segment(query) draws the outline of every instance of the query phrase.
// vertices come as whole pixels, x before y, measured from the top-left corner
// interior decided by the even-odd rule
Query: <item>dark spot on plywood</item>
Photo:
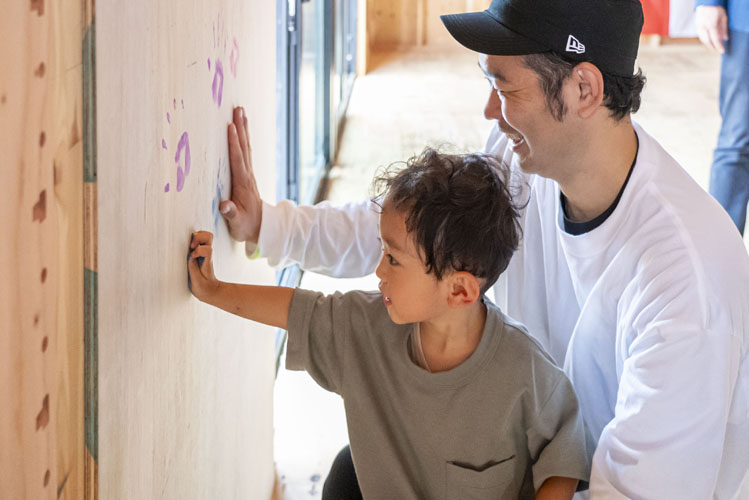
[[[70,474],[69,472],[68,472],[63,480],[58,487],[57,492],[57,498],[60,498],[64,489]]]
[[[55,186],[59,185],[62,181],[61,176],[62,174],[56,163],[53,162],[53,182]]]
[[[37,326],[39,322],[39,315],[38,313],[34,315],[34,326]]]
[[[42,345],[42,352],[46,352],[48,345],[48,336],[46,336],[43,338]]]
[[[45,472],[44,481],[44,487],[47,487],[49,483],[51,477],[51,473],[49,469]]]
[[[45,66],[44,62],[41,62],[38,66],[34,73],[35,76],[41,78],[44,76],[45,72]]]
[[[44,13],[44,0],[31,0],[31,11],[36,11],[38,16],[42,16]]]
[[[43,147],[46,141],[46,135],[44,131],[43,130],[40,134],[39,139],[39,146],[42,147]]]
[[[77,120],[77,116],[75,116],[74,119],[71,131],[69,144],[69,148],[73,147],[81,141],[81,135],[79,131],[79,128]]]
[[[33,221],[43,222],[46,217],[46,190],[42,190],[40,194],[38,202],[34,205],[33,210]]]
[[[0,96],[0,104],[5,104],[7,100],[7,98],[6,94],[2,94],[4,95]]]
[[[45,429],[49,422],[49,394],[46,394],[43,400],[42,408],[37,416],[36,421],[36,430]]]
[[[43,284],[46,280],[47,276],[47,269],[46,267],[42,269],[41,276],[41,281]]]

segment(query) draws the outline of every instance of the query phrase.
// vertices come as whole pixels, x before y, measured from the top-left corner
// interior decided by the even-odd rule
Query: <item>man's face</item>
[[[447,286],[445,280],[437,280],[433,274],[428,274],[413,239],[407,232],[404,214],[394,209],[386,202],[380,217],[380,237],[383,247],[383,255],[375,273],[380,280],[380,288],[389,315],[396,324],[403,324],[421,322],[435,319],[444,313],[447,302]]]
[[[575,142],[570,140],[574,127],[566,114],[560,122],[549,111],[544,93],[540,86],[537,74],[522,63],[522,56],[495,56],[479,54],[479,65],[492,87],[483,113],[487,119],[498,121],[498,126],[507,136],[523,171],[530,173],[537,173],[546,177],[556,178],[560,168],[570,156],[570,150]],[[565,99],[572,89],[566,84],[562,93]]]

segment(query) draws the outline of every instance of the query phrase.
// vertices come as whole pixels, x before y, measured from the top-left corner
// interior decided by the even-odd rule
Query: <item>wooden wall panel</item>
[[[367,0],[365,16],[367,20],[366,44],[371,52],[384,52],[422,45],[432,45],[436,46],[455,44],[438,17],[443,14],[478,11],[486,9],[492,0],[418,0],[403,2],[396,0]]]
[[[484,10],[489,6],[492,0],[426,0],[426,13],[425,17],[426,21],[426,44],[436,46],[454,46],[456,43],[444,26],[440,19],[440,15],[467,12],[472,12]]]
[[[275,273],[262,261],[247,261],[242,245],[231,242],[224,223],[217,211],[218,200],[227,197],[230,185],[226,133],[233,105],[245,105],[251,126],[253,154],[261,192],[271,201],[275,192],[275,2],[227,0],[163,1],[138,0],[98,4],[96,16],[96,165],[98,240],[95,272],[97,325],[90,344],[98,346],[98,426],[96,430],[99,499],[242,499],[269,498],[273,486],[272,437],[272,391],[275,369],[273,331],[199,303],[187,290],[186,256],[191,232],[202,228],[216,233],[214,255],[217,276],[224,280],[272,283]]]
[[[0,7],[0,32],[3,38],[0,53],[0,150],[3,154],[0,205],[0,226],[7,235],[0,256],[8,275],[0,292],[0,400],[4,403],[0,415],[0,496],[4,499],[83,498],[83,440],[82,259],[81,43],[83,34],[83,2],[55,0],[33,0],[29,2],[1,2]]]

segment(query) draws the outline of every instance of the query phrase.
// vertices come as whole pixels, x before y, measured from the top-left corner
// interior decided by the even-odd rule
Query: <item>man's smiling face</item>
[[[576,142],[569,140],[575,131],[566,112],[560,121],[553,116],[548,107],[545,95],[539,83],[539,77],[535,72],[523,64],[522,56],[496,56],[479,54],[479,66],[492,87],[483,114],[487,119],[496,120],[501,131],[505,133],[510,140],[511,146],[523,171],[554,178],[555,168],[570,157],[570,145]],[[562,95],[565,99],[574,92],[574,86],[565,84]]]

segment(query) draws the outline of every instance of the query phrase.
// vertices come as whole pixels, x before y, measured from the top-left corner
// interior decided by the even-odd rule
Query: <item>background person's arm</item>
[[[726,0],[696,0],[695,23],[700,41],[707,47],[715,50],[720,53],[724,53],[724,42],[728,40],[728,20],[726,10]]]

